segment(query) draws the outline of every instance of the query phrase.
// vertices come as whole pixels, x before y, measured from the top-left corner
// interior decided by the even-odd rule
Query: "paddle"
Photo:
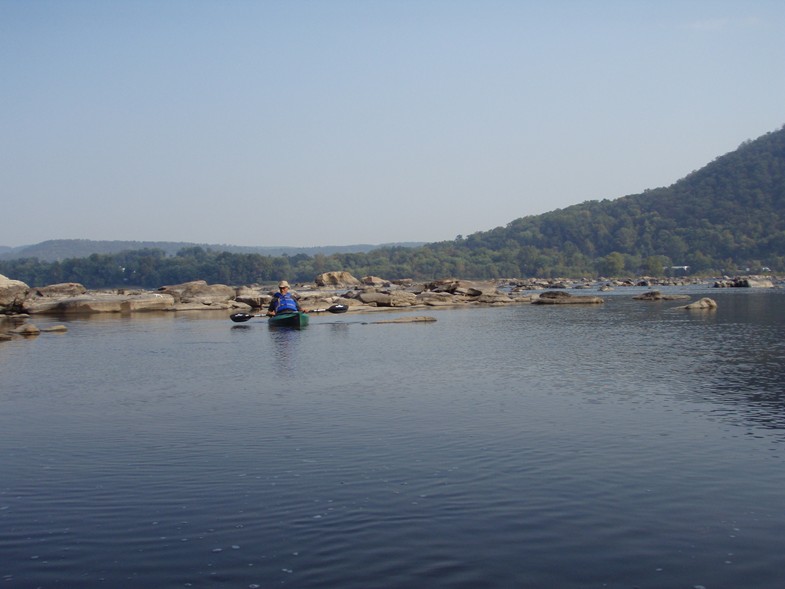
[[[309,313],[315,313],[326,312],[338,314],[341,313],[345,313],[348,309],[348,305],[337,304],[325,309],[318,309],[309,311]],[[266,315],[243,313],[235,313],[230,315],[230,319],[235,322],[245,322],[255,317],[265,317]]]

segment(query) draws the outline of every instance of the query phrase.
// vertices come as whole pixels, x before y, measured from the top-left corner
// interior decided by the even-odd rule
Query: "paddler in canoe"
[[[278,284],[279,292],[274,293],[273,298],[268,307],[267,316],[273,317],[279,314],[308,313],[302,309],[295,295],[290,292],[290,286],[288,282],[284,280]]]

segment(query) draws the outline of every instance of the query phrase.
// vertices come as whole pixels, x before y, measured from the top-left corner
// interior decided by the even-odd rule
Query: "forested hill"
[[[690,266],[690,272],[752,269],[766,267],[785,269],[785,131],[785,127],[741,146],[670,186],[612,200],[591,201],[540,215],[521,218],[494,230],[476,233],[464,239],[428,245],[440,258],[449,252],[458,259],[472,260],[472,267],[484,257],[502,276],[514,272],[521,275],[566,274],[593,268],[601,273],[614,274],[639,269],[652,271],[665,266]]]

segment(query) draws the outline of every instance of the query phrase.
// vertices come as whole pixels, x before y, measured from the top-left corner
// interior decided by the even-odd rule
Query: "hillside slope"
[[[670,186],[612,200],[591,201],[543,214],[516,219],[506,226],[470,235],[464,239],[427,246],[442,254],[449,250],[454,256],[465,256],[478,251],[493,252],[495,260],[513,261],[522,274],[537,274],[545,263],[575,267],[603,264],[607,256],[622,257],[628,270],[652,257],[661,258],[656,263],[689,265],[696,271],[717,267],[782,266],[785,259],[785,128],[744,144]]]

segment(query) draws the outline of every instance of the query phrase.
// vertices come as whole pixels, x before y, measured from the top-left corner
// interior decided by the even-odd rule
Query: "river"
[[[382,588],[775,588],[785,574],[785,290],[709,289],[667,289],[715,299],[720,307],[711,313],[676,309],[683,303],[633,301],[634,288],[602,294],[605,305],[492,307],[427,311],[436,323],[372,324],[380,315],[319,315],[303,330],[271,330],[262,319],[235,325],[222,314],[142,314],[68,319],[68,332],[0,343],[0,571],[4,587],[91,587]],[[39,327],[64,321],[35,317]]]

